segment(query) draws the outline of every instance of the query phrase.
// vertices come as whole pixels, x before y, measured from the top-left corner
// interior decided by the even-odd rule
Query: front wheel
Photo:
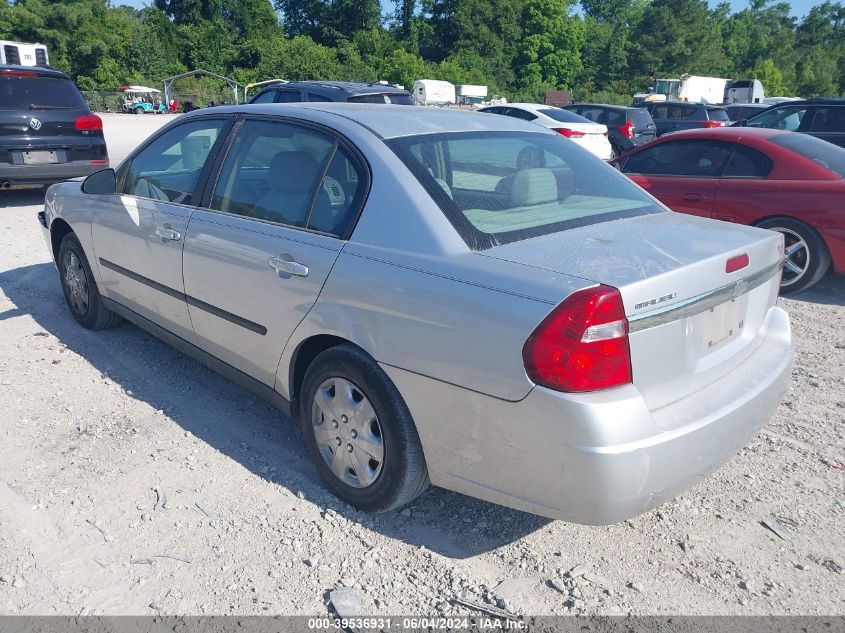
[[[120,322],[120,317],[104,305],[85,254],[79,241],[75,234],[69,233],[63,239],[60,246],[57,263],[64,296],[71,314],[78,323],[87,329],[96,330],[108,328]]]
[[[137,115],[143,114],[144,112],[144,108],[140,107],[136,107],[133,112]]]
[[[823,239],[815,229],[801,221],[790,218],[774,218],[759,223],[757,226],[780,232],[784,237],[786,260],[784,266],[780,289],[783,294],[795,293],[809,288],[816,284],[825,274],[830,266],[831,260],[829,252]]]
[[[420,495],[430,484],[421,445],[412,417],[398,390],[378,364],[362,350],[351,345],[341,345],[323,352],[313,360],[306,373],[301,391],[300,422],[307,451],[330,488],[347,503],[369,512],[384,512],[398,508]]]

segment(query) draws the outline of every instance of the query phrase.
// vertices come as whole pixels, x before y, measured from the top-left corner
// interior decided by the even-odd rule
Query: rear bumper
[[[770,309],[758,347],[741,365],[706,388],[660,409],[649,411],[634,385],[608,391],[574,395],[536,388],[521,402],[506,402],[385,366],[407,402],[419,430],[433,484],[532,513],[584,524],[607,524],[625,520],[663,503],[704,478],[742,448],[771,417],[789,383],[793,354],[788,315],[778,306]]]
[[[0,164],[0,188],[31,185],[44,185],[83,176],[87,176],[98,171],[108,168],[109,164],[93,164],[89,161],[75,161],[66,163],[38,165],[22,165]]]

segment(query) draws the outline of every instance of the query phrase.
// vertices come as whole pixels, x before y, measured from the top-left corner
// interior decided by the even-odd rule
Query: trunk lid
[[[774,232],[668,212],[595,224],[491,248],[479,254],[616,287],[621,294],[629,322],[633,379],[650,409],[657,409],[707,386],[747,358],[762,335],[765,319],[778,294],[783,247],[782,236]],[[734,272],[725,272],[728,259],[747,254],[749,264]]]

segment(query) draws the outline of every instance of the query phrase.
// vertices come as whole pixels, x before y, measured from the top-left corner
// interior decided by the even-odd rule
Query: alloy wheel
[[[766,227],[784,234],[786,259],[784,265],[784,270],[781,285],[783,287],[788,287],[795,284],[805,276],[811,265],[811,256],[809,248],[804,238],[798,233],[790,229],[779,227]]]

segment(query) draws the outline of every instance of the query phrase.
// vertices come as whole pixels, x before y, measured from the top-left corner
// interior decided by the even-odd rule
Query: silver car
[[[137,149],[116,169],[50,187],[40,219],[72,316],[84,327],[101,330],[125,318],[271,401],[300,422],[307,450],[331,489],[344,500],[367,511],[391,511],[420,495],[430,483],[506,506],[578,523],[606,524],[644,512],[694,484],[737,452],[771,416],[788,383],[793,353],[788,315],[777,301],[784,246],[779,233],[672,213],[617,171],[555,132],[513,118],[442,109],[318,103],[222,107],[180,116]]]

